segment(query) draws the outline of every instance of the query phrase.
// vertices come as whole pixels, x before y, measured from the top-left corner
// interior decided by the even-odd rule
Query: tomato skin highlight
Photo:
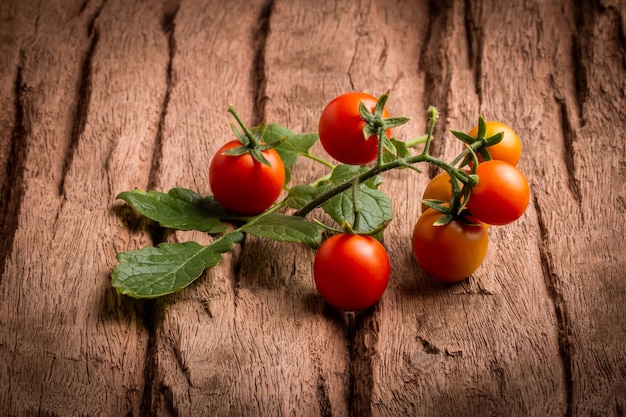
[[[486,148],[493,160],[500,160],[505,161],[514,166],[518,165],[521,155],[521,142],[515,131],[510,127],[503,123],[495,121],[486,121],[486,128],[485,137],[488,138],[500,132],[503,132],[503,139],[498,143]],[[478,133],[478,126],[474,126],[467,135],[476,138]],[[483,160],[479,153],[478,155],[479,163]]]
[[[422,200],[429,200],[427,199],[439,200],[445,202],[449,202],[452,197],[452,186],[450,182],[450,175],[445,171],[438,174],[430,180],[423,193]],[[428,208],[428,206],[422,203],[421,209],[423,214]]]
[[[258,162],[248,153],[236,156],[225,155],[223,152],[242,145],[238,140],[233,140],[222,146],[216,153],[211,162],[209,169],[209,182],[214,197],[227,211],[244,216],[253,216],[261,213],[271,206],[277,199],[283,190],[285,179],[285,171],[283,161],[273,148],[261,152],[270,163],[271,167]]]
[[[479,178],[478,184],[472,188],[472,192],[466,207],[478,220],[491,225],[503,225],[511,223],[521,217],[529,204],[530,196],[530,189],[527,181],[523,174],[515,167],[504,161],[496,160],[491,160],[479,164],[476,171]]]
[[[431,277],[444,282],[458,282],[468,277],[477,270],[486,256],[488,245],[488,226],[479,222],[475,225],[465,224],[456,219],[445,225],[435,226],[435,222],[445,214],[429,207],[419,218],[414,228],[412,236],[412,251],[415,259],[423,271]]]
[[[318,249],[314,263],[314,276],[316,287],[324,300],[338,309],[349,311],[357,311],[365,309],[373,305],[380,299],[388,284],[390,273],[390,262],[386,251],[380,242],[373,237],[361,235],[337,234],[326,240]]]
[[[365,141],[362,131],[366,124],[359,112],[359,104],[361,100],[372,113],[378,100],[369,94],[358,92],[350,92],[338,96],[326,105],[321,114],[318,126],[320,142],[327,153],[336,160],[345,164],[360,165],[369,163],[377,159],[378,151],[378,138],[373,134]],[[389,118],[389,113],[385,107],[382,113],[383,118]],[[386,134],[391,138],[391,129],[387,129]]]

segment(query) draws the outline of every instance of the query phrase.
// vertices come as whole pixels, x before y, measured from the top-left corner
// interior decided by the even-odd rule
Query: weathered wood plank
[[[363,354],[356,358],[355,366],[372,381],[362,384],[361,401],[355,401],[354,408],[359,415],[553,415],[565,407],[555,325],[538,263],[540,258],[535,242],[528,240],[529,229],[533,228],[531,212],[519,223],[504,229],[491,231],[491,249],[485,264],[470,281],[454,286],[439,285],[419,272],[410,256],[410,234],[419,209],[416,197],[423,189],[423,180],[408,182],[402,174],[392,179],[389,190],[397,203],[395,221],[387,232],[386,241],[395,266],[391,287],[373,314],[357,324],[357,343],[363,343]],[[475,123],[479,111],[489,112],[488,116],[507,120],[511,116],[488,107],[480,108],[481,92],[476,86],[476,77],[467,38],[469,13],[459,1],[422,5],[422,14],[427,16],[422,26],[418,22],[403,35],[409,38],[421,38],[420,53],[415,59],[413,73],[421,73],[425,80],[424,88],[415,95],[424,97],[422,113],[430,103],[442,110],[436,150],[449,158],[458,152],[458,145],[444,142],[447,128],[467,130]],[[406,61],[406,52],[394,38],[390,38],[386,52],[389,63]],[[382,18],[377,25],[375,12],[371,12],[370,31],[379,33],[378,38],[389,32]],[[491,7],[485,7],[482,19],[499,21]],[[523,242],[523,261],[516,264],[513,260],[519,256],[519,247],[506,242]],[[406,10],[394,23],[414,20]],[[427,27],[427,34],[419,36],[419,27]],[[478,77],[490,68],[485,63]],[[377,10],[385,10],[382,3]]]
[[[622,416],[626,408],[625,243],[626,116],[624,112],[626,4],[621,0],[495,2],[490,0],[319,2],[279,0],[195,1],[130,2],[111,0],[103,2],[0,2],[0,191],[0,395],[0,414],[13,415],[505,415]],[[364,313],[344,314],[325,305],[315,291],[311,268],[315,252],[308,248],[249,237],[217,266],[181,293],[145,303],[116,295],[109,282],[115,253],[167,240],[209,242],[203,233],[168,233],[152,227],[114,199],[116,193],[136,187],[163,190],[179,185],[209,195],[207,172],[210,159],[221,143],[231,139],[227,106],[232,103],[250,125],[264,118],[299,131],[315,131],[320,110],[333,96],[349,90],[364,90],[376,95],[391,88],[391,113],[414,118],[395,133],[403,140],[425,132],[423,113],[431,103],[442,112],[433,151],[450,158],[460,150],[446,129],[470,130],[479,112],[515,127],[525,144],[520,167],[531,181],[533,202],[523,218],[511,226],[491,228],[489,257],[471,279],[458,285],[442,285],[423,275],[410,254],[410,236],[428,176],[405,171],[385,173],[383,188],[393,197],[395,218],[383,239],[394,265],[390,286],[380,303]],[[327,172],[313,161],[301,161],[293,173],[296,183],[305,183]]]
[[[564,40],[562,50],[545,41],[546,56],[555,56],[558,68],[549,75],[553,85],[554,105],[560,113],[548,124],[541,123],[541,130],[553,124],[561,128],[556,136],[561,143],[562,171],[553,179],[552,161],[543,158],[544,150],[537,148],[534,154],[542,165],[532,169],[545,174],[536,183],[536,199],[543,242],[543,264],[547,285],[551,293],[560,330],[559,345],[567,386],[568,414],[576,416],[622,416],[626,409],[626,312],[625,256],[626,232],[624,203],[626,199],[626,120],[624,93],[626,89],[626,51],[624,43],[625,2],[583,2],[567,13],[561,31],[570,30],[575,36]]]
[[[15,231],[2,273],[0,289],[0,348],[2,352],[0,403],[4,415],[107,415],[138,414],[143,392],[144,363],[148,334],[142,323],[141,304],[119,299],[111,288],[109,276],[116,250],[126,250],[148,242],[143,234],[131,234],[117,214],[133,222],[127,212],[110,209],[117,190],[147,185],[151,155],[165,84],[166,39],[159,26],[159,17],[151,6],[124,2],[111,2],[105,5],[62,2],[45,2],[35,6],[36,15],[26,17],[35,22],[35,32],[16,46],[21,54],[15,88],[17,137],[13,159],[18,152],[24,159],[21,171],[14,173],[11,186],[22,191],[10,197],[20,199],[15,216]]]
[[[307,268],[312,252],[247,237],[241,248],[226,256],[222,263],[181,293],[156,302],[156,325],[152,355],[154,369],[151,412],[157,415],[269,415],[324,414],[331,408],[341,416],[345,398],[334,395],[346,391],[347,385],[340,374],[347,366],[347,356],[340,328],[321,314],[323,304],[314,298],[312,287],[303,285],[300,277],[311,277]],[[256,104],[263,79],[263,57],[272,2],[230,2],[228,9],[216,1],[201,2],[183,2],[173,18],[170,35],[171,49],[171,80],[161,145],[161,155],[155,188],[166,190],[174,186],[184,186],[205,194],[210,193],[207,175],[210,160],[220,145],[234,138],[229,126],[233,120],[226,110],[231,103],[249,125],[259,122],[263,116]],[[207,237],[197,233],[177,233],[173,240],[191,239],[208,243]],[[324,351],[338,351],[335,356],[323,354]]]

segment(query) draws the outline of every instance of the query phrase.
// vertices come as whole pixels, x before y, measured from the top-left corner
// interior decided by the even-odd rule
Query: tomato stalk
[[[260,143],[259,138],[254,133],[249,130],[232,105],[228,107],[228,111],[235,119],[244,133],[239,132],[233,125],[232,128],[233,132],[242,145],[230,149],[225,152],[226,155],[237,156],[248,153],[258,162],[270,167],[272,166],[268,159],[262,153],[279,145],[281,141],[270,144],[266,144]]]
[[[452,164],[431,155],[429,152],[434,130],[438,117],[438,112],[436,108],[431,106],[428,110],[428,132],[424,139],[420,138],[419,142],[424,142],[424,148],[419,154],[393,160],[385,163],[382,157],[384,145],[386,138],[385,131],[388,126],[380,124],[380,120],[370,122],[376,125],[376,134],[379,140],[379,157],[375,166],[363,173],[339,184],[315,198],[295,212],[295,216],[305,216],[328,200],[354,186],[352,196],[355,209],[355,218],[358,219],[358,185],[380,174],[393,169],[410,166],[423,162],[429,163],[439,167],[448,172],[452,180],[453,194],[450,208],[438,207],[441,211],[445,210],[453,215],[458,215],[469,197],[469,192],[473,186],[477,184],[477,178],[473,172],[469,174],[461,168],[455,167],[456,163],[469,154],[475,156],[474,150],[485,145],[484,137],[478,140],[473,138],[473,142],[468,147]],[[375,114],[369,113],[366,108],[361,110],[365,120],[376,118]],[[364,134],[371,134],[372,125],[368,124],[364,130]],[[385,104],[387,92],[380,99]],[[398,120],[407,118],[395,118],[393,124]],[[462,188],[459,183],[463,184]]]

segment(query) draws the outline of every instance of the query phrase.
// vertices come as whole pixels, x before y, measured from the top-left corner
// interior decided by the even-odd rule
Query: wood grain
[[[211,0],[122,1],[10,1],[0,2],[0,234],[0,415],[17,416],[228,416],[282,415],[363,416],[623,416],[626,409],[626,280],[626,188],[626,47],[626,3],[622,0],[552,1],[346,1],[264,0],[219,2]],[[381,301],[366,312],[342,313],[325,304],[315,290],[311,269],[315,251],[306,247],[248,237],[218,264],[183,291],[157,300],[138,301],[116,294],[110,283],[116,253],[166,241],[211,241],[204,233],[163,231],[114,198],[121,190],[184,187],[208,196],[208,163],[218,147],[232,137],[228,107],[231,103],[250,126],[265,120],[280,123],[297,132],[315,131],[320,111],[332,97],[354,89],[378,95],[390,89],[390,112],[413,119],[394,134],[404,140],[424,133],[426,108],[433,104],[441,112],[432,151],[450,160],[460,149],[448,129],[469,130],[480,115],[512,125],[522,139],[525,152],[519,165],[531,183],[532,203],[524,216],[512,225],[490,228],[490,249],[484,264],[470,279],[455,285],[443,285],[424,275],[410,253],[410,236],[419,212],[419,196],[435,170],[425,167],[422,175],[404,170],[385,173],[383,188],[394,200],[394,221],[385,232],[384,243],[392,260],[392,280]],[[305,158],[293,170],[293,183],[309,183],[328,170]],[[323,157],[320,144],[311,151]]]

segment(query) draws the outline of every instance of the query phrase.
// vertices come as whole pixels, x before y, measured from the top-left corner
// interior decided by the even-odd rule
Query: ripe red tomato
[[[242,145],[237,139],[227,143],[220,148],[212,159],[209,169],[209,181],[214,198],[228,211],[239,215],[250,216],[256,215],[266,210],[277,200],[284,186],[285,178],[285,171],[283,162],[277,152],[273,149],[262,151],[263,156],[270,162],[271,167],[258,162],[248,153],[236,156],[227,155],[223,152]]]
[[[431,179],[424,191],[422,196],[422,200],[430,199],[443,201],[444,202],[450,202],[452,195],[452,186],[450,182],[450,176],[445,170]],[[429,208],[426,205],[422,204],[422,214]]]
[[[323,299],[335,307],[347,311],[358,311],[369,307],[380,299],[388,284],[390,272],[390,262],[386,251],[380,242],[370,236],[346,234],[336,234],[325,241],[318,249],[314,263],[314,277],[316,286]]]
[[[521,156],[521,141],[513,129],[507,125],[503,123],[495,121],[486,121],[486,128],[485,137],[488,138],[500,132],[503,132],[503,139],[498,143],[486,148],[488,151],[492,159],[506,161],[512,165],[516,166]],[[478,126],[475,126],[468,134],[473,137],[477,137],[478,131]],[[479,161],[482,161],[482,157],[478,153]]]
[[[372,113],[378,100],[369,94],[358,92],[349,92],[337,97],[327,104],[321,114],[318,127],[320,142],[327,153],[336,160],[346,164],[359,165],[366,164],[375,160],[378,154],[378,138],[374,134],[366,140],[363,136],[363,129],[366,123],[359,114],[359,104],[361,100]],[[382,114],[382,118],[389,118],[389,113],[385,107]],[[391,129],[387,129],[386,134],[391,138]]]
[[[523,214],[529,203],[530,197],[530,189],[527,181],[523,174],[515,167],[504,161],[496,160],[490,160],[479,164],[476,173],[479,178],[478,184],[472,188],[472,192],[466,207],[480,221],[493,225],[501,225],[508,224],[516,220]]]
[[[437,226],[433,224],[445,214],[430,208],[421,215],[414,228],[412,239],[412,249],[414,257],[422,269],[427,275],[444,282],[458,282],[470,276],[481,264],[487,252],[488,244],[488,226],[479,222],[474,225],[467,224],[456,218],[446,225]]]

